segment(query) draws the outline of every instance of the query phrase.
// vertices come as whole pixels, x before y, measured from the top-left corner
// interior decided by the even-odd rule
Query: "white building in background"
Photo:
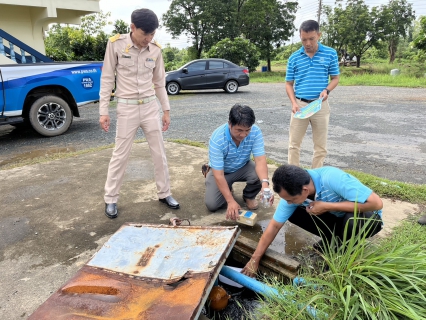
[[[22,42],[45,55],[44,36],[44,32],[48,30],[48,25],[53,23],[80,24],[82,16],[93,13],[100,12],[99,0],[0,0],[0,29],[8,33]],[[10,59],[0,55],[0,64],[5,63],[10,63]]]

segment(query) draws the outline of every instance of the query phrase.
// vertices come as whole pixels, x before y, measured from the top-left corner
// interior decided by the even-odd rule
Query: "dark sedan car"
[[[200,59],[189,62],[179,69],[174,71],[166,72],[166,90],[169,95],[176,95],[181,90],[217,89],[222,89],[229,93],[234,93],[238,91],[239,86],[244,86],[249,84],[249,71],[247,67],[241,67],[227,60],[211,58],[209,59]]]

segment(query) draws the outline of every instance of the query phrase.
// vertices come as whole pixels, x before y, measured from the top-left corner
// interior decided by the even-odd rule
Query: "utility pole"
[[[317,17],[318,21],[317,19],[318,24],[320,24],[321,11],[322,7],[322,0],[319,0],[318,15],[318,19]]]

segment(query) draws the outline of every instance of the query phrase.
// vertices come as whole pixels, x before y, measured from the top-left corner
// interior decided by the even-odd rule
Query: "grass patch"
[[[252,72],[254,73],[250,73],[250,82],[253,83],[284,83],[285,81],[285,72]]]
[[[425,228],[416,223],[414,216],[394,228],[392,235],[384,239],[371,241],[362,236],[354,236],[347,243],[346,249],[328,250],[322,255],[323,267],[318,269],[304,268],[299,276],[304,278],[300,285],[285,285],[275,280],[269,282],[284,295],[280,297],[274,296],[267,298],[263,298],[259,313],[263,315],[262,319],[313,319],[312,309],[318,319],[426,319],[426,311],[424,307],[426,301],[426,235]]]
[[[207,149],[207,147],[205,143],[196,141],[192,141],[187,139],[167,139],[167,141],[175,143],[187,145],[191,146],[198,147],[205,149]]]
[[[379,196],[419,204],[426,204],[426,185],[420,185],[388,180],[383,178],[357,171],[351,170],[344,170],[355,177],[367,186],[376,192]],[[69,158],[85,154],[99,151],[114,147],[114,143],[109,145],[72,152],[48,154],[46,156],[27,159],[2,166],[0,170],[6,170],[33,164],[49,162],[49,161]],[[203,142],[193,141],[186,139],[166,139],[170,142],[208,149],[207,145]],[[267,157],[267,164],[279,166],[282,164]],[[136,143],[141,143],[146,142],[146,139],[138,139],[133,142]]]
[[[11,169],[40,163],[44,163],[55,160],[65,159],[81,155],[99,151],[114,147],[114,143],[109,145],[99,147],[86,149],[77,151],[69,152],[62,152],[50,154],[44,156],[27,159],[8,164],[4,166],[0,167],[0,170],[7,170]]]
[[[407,201],[412,203],[425,204],[426,202],[426,185],[414,184],[388,180],[389,179],[380,178],[373,175],[357,171],[351,170],[344,170],[355,177],[375,192],[380,196],[398,200]]]
[[[70,152],[61,152],[48,154],[44,156],[32,158],[14,162],[0,167],[0,170],[7,170],[34,164],[44,163],[55,160],[67,159],[73,157],[85,154],[101,151],[107,149],[113,148],[116,144],[111,144],[103,146]],[[141,143],[146,142],[146,139],[138,139],[133,142],[136,143]]]
[[[393,76],[389,74],[374,74],[366,72],[365,69],[358,69],[360,70],[348,73],[342,73],[340,78],[339,85],[344,86],[380,86],[399,87],[422,88],[426,88],[426,77],[420,78],[403,75]],[[285,72],[254,72],[250,74],[250,83],[285,83]]]
[[[340,67],[341,75],[339,85],[344,86],[380,86],[401,87],[422,88],[426,88],[426,67],[424,63],[409,61],[404,61],[397,63],[390,64],[386,61],[374,61],[364,60],[359,68],[354,66],[346,67]],[[271,61],[271,72],[261,72],[261,67],[266,65],[266,61],[262,61],[256,72],[250,73],[250,82],[255,83],[285,83],[285,78],[287,61]],[[397,76],[390,76],[391,69],[399,69],[401,74]]]
[[[185,98],[187,98],[192,94],[185,94],[185,96],[179,95],[168,95],[169,102],[170,101],[181,100]]]
[[[339,85],[346,86],[380,86],[399,87],[422,88],[426,87],[426,77],[422,78],[419,78],[402,75],[394,76],[387,74],[371,74],[363,73],[358,75],[347,75],[343,74],[340,78]]]

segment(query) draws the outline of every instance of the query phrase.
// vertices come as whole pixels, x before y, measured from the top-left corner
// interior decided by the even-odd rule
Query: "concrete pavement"
[[[207,161],[207,149],[167,142],[166,146],[172,185],[173,196],[181,203],[181,209],[173,210],[158,201],[153,173],[153,167],[147,143],[136,143],[133,148],[119,202],[119,217],[113,220],[108,219],[104,214],[103,190],[112,148],[63,159],[7,170],[0,171],[1,200],[0,223],[0,280],[0,319],[19,319],[26,318],[81,267],[124,222],[133,222],[167,224],[170,218],[176,215],[180,218],[190,219],[192,225],[228,225],[236,223],[225,220],[224,210],[211,214],[204,205],[204,178],[201,172],[201,165]],[[315,241],[314,236],[295,227],[287,224],[272,247],[279,251],[289,253],[297,253],[300,248]],[[256,210],[260,221],[256,227],[241,226],[244,235],[257,240],[273,214],[274,208]],[[241,195],[243,184],[239,183],[234,186],[234,194],[237,201],[244,207]],[[276,166],[270,166],[270,178]],[[416,210],[415,205],[410,210]],[[399,214],[402,209],[395,211]]]

